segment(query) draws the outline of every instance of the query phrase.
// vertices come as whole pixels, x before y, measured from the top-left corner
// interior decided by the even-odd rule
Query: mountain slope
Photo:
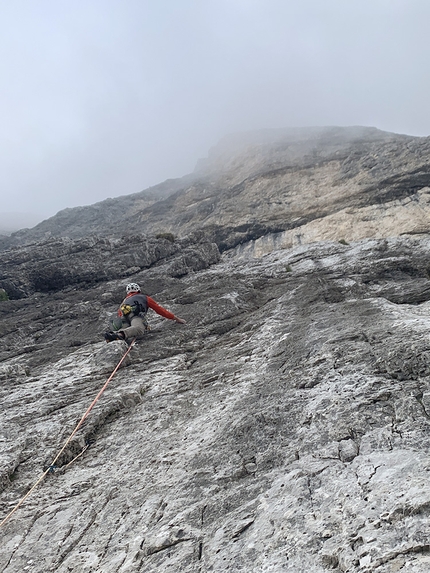
[[[3,407],[0,430],[0,520],[9,513],[50,464],[126,350],[125,342],[104,343],[103,335],[129,281],[137,282],[157,301],[188,321],[185,326],[150,315],[151,332],[136,344],[83,425],[40,486],[0,530],[0,569],[3,573],[88,571],[94,573],[230,573],[237,570],[250,573],[397,572],[427,573],[430,565],[429,507],[430,427],[430,232],[390,236],[392,230],[417,228],[416,212],[409,203],[425,204],[425,140],[373,132],[374,143],[357,143],[364,132],[357,128],[337,138],[348,157],[357,146],[381,148],[379,186],[370,191],[371,168],[355,162],[355,175],[336,186],[340,165],[334,158],[319,166],[288,169],[270,179],[265,150],[276,135],[267,132],[253,136],[259,143],[255,150],[233,160],[236,140],[222,144],[236,171],[218,149],[204,174],[220,192],[214,198],[219,219],[192,218],[192,202],[204,201],[196,183],[148,207],[155,230],[172,231],[169,221],[178,216],[177,238],[135,234],[70,238],[52,237],[0,252],[0,284],[11,298],[0,302],[0,394]],[[288,243],[291,229],[273,231],[286,222],[270,204],[285,189],[303,224],[297,227],[311,244]],[[333,230],[343,217],[360,214],[368,232],[388,237],[322,241],[318,237]],[[257,198],[265,183],[255,217],[260,226],[257,235],[236,226],[251,215],[242,208]],[[319,142],[321,156],[333,157],[338,151],[332,134]],[[299,143],[278,149],[280,162],[297,161]],[[311,194],[301,203],[301,192],[314,186],[325,190],[312,207]],[[229,194],[246,172],[251,175],[235,196]],[[301,157],[322,130],[301,144]],[[392,223],[376,218],[378,203]],[[221,186],[235,172],[238,179]]]
[[[386,133],[370,128],[314,128],[301,130],[277,130],[248,134],[245,140],[232,138],[220,143],[192,175],[182,179],[170,181],[148,193],[133,195],[105,201],[92,206],[65,210],[31,230],[17,233],[6,246],[42,238],[48,232],[55,236],[81,237],[92,234],[107,236],[119,233],[138,233],[155,234],[167,231],[181,237],[196,232],[203,232],[208,240],[214,241],[224,250],[271,233],[287,232],[281,240],[290,245],[316,240],[335,239],[351,240],[377,236],[396,236],[402,233],[429,232],[430,139]],[[402,218],[403,207],[407,202],[410,214]],[[157,193],[163,195],[157,201]]]

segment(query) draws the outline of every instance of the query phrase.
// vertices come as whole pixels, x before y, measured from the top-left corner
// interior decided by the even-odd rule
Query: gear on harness
[[[130,314],[130,313],[137,314],[139,313],[139,309],[137,305],[133,305],[133,306],[127,304],[123,304],[120,306],[120,310],[122,314],[122,316],[126,316]]]

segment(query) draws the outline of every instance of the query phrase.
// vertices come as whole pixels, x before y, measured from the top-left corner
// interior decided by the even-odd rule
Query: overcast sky
[[[391,131],[417,135],[430,135],[429,95],[430,91],[430,0],[0,0],[0,101],[2,122],[0,132],[1,212],[34,212],[41,220],[63,208],[94,203],[106,198],[136,192],[172,177],[178,177],[192,171],[198,158],[206,156],[209,148],[227,133],[260,128],[319,125],[368,125]]]

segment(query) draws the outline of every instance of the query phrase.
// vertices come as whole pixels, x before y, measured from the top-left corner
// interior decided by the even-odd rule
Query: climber
[[[134,282],[126,285],[126,297],[121,304],[118,313],[118,320],[120,327],[117,331],[107,331],[104,336],[107,343],[116,340],[123,340],[144,335],[149,329],[146,319],[146,314],[149,307],[163,317],[173,320],[180,324],[185,324],[186,321],[176,316],[156,303],[150,296],[142,294],[140,286]]]

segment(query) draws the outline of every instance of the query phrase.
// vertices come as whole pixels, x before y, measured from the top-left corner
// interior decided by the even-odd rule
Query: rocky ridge
[[[327,571],[392,573],[398,571],[425,573],[430,568],[429,489],[430,456],[430,235],[426,233],[348,241],[318,239],[310,244],[289,244],[282,235],[272,233],[227,249],[223,237],[196,226],[189,235],[177,239],[139,234],[119,237],[50,238],[0,253],[1,282],[14,299],[0,302],[1,323],[0,388],[3,410],[0,429],[0,511],[4,517],[50,463],[126,349],[124,342],[106,344],[100,338],[128,280],[141,283],[152,297],[188,321],[184,327],[151,315],[152,331],[132,349],[127,361],[44,483],[0,531],[0,570],[6,573],[26,571],[148,572],[269,572],[320,573]],[[411,227],[416,223],[407,203],[397,209]],[[381,190],[381,197],[397,192],[395,183]],[[414,193],[425,195],[426,181]]]
[[[181,238],[197,233],[208,241],[217,243],[221,251],[262,238],[267,252],[267,235],[273,235],[277,246],[287,247],[319,240],[358,240],[364,238],[395,236],[404,233],[428,233],[430,229],[430,166],[429,161],[430,139],[388,133],[371,128],[316,128],[289,130],[270,130],[248,134],[242,138],[227,138],[211,151],[206,161],[201,161],[193,174],[182,179],[169,181],[149,191],[102,202],[93,206],[66,210],[32,229],[16,233],[7,241],[0,241],[3,247],[39,240],[46,235],[79,238],[86,235],[149,234],[171,233]]]

